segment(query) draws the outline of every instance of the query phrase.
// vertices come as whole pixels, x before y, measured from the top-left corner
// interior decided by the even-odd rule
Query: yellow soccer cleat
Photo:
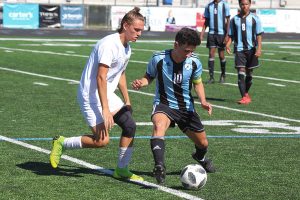
[[[144,179],[142,177],[135,174],[134,174],[128,170],[128,167],[123,168],[119,168],[117,167],[114,171],[113,176],[114,178],[121,179],[126,179],[136,181],[143,181]]]
[[[53,138],[52,145],[52,149],[50,155],[50,163],[53,168],[57,168],[58,165],[62,154],[63,152],[63,143],[65,139],[63,136],[56,136]]]

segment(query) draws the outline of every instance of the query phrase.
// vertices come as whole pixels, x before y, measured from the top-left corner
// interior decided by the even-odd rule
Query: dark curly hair
[[[192,29],[188,28],[184,27],[186,28],[183,28],[177,33],[175,37],[175,41],[178,42],[179,45],[183,45],[186,44],[196,46],[200,45],[201,42],[200,39],[198,32]]]
[[[238,0],[239,4],[241,4],[241,1],[243,0]],[[248,0],[250,4],[251,4],[251,0]]]

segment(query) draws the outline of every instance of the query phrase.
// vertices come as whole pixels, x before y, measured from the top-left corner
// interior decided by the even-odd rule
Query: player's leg
[[[252,85],[252,77],[253,69],[246,69],[246,73],[245,84],[246,86],[245,91],[245,95],[248,99],[249,103],[252,101],[250,95],[249,96],[249,91]]]
[[[210,47],[209,50],[209,56],[208,63],[209,75],[210,77],[208,81],[206,82],[209,84],[214,83],[214,68],[215,54],[216,48],[214,47]]]
[[[128,179],[133,180],[143,181],[143,178],[130,172],[128,168],[132,155],[133,151],[133,143],[136,130],[136,124],[132,117],[132,115],[130,111],[127,106],[123,106],[114,116],[114,119],[115,123],[119,125],[122,129],[122,134],[120,138],[119,146],[118,163],[113,175],[116,178],[124,178]]]
[[[226,65],[225,52],[224,48],[219,48],[218,51],[220,61],[221,71],[220,79],[219,81],[220,83],[224,83],[225,81],[226,73],[225,75],[226,71]]]
[[[152,136],[150,142],[151,150],[153,155],[154,161],[154,168],[153,173],[158,183],[163,184],[165,181],[166,172],[165,165],[164,157],[165,151],[165,138],[164,140],[165,133],[168,128],[169,127],[171,122],[169,118],[163,113],[157,113],[152,116],[153,127],[153,131]]]
[[[198,163],[202,165],[205,170],[212,173],[215,172],[215,168],[213,165],[211,160],[205,157],[208,147],[208,142],[205,131],[204,132],[204,127],[200,119],[199,115],[195,112],[193,113],[188,113],[188,117],[182,117],[183,120],[179,121],[178,124],[179,128],[194,142],[196,151],[192,154],[193,159],[195,159]]]
[[[208,34],[207,38],[207,42],[206,47],[209,48],[209,52],[208,65],[209,75],[210,77],[209,80],[205,83],[209,84],[214,83],[214,67],[215,53],[217,45],[215,40],[215,36],[212,34]]]
[[[236,103],[242,104],[246,104],[250,103],[245,95],[246,93],[246,85],[245,81],[246,71],[247,59],[247,55],[243,52],[236,52],[235,57],[235,63],[237,71],[238,77],[238,85],[241,96],[242,98]]]
[[[216,171],[212,161],[205,156],[207,152],[208,146],[208,142],[205,131],[200,132],[196,132],[188,130],[186,133],[187,136],[195,143],[195,147],[196,151],[192,154],[193,159],[195,159],[199,164],[203,166],[204,169],[209,173],[213,173]]]
[[[93,104],[85,103],[81,101],[81,109],[84,116],[87,122],[91,128],[93,134],[81,136],[73,137],[68,137],[66,138],[62,136],[54,136],[52,143],[52,149],[50,155],[50,163],[53,168],[57,168],[58,164],[59,164],[62,153],[67,149],[91,148],[95,148],[102,147],[106,146],[109,142],[109,136],[108,132],[105,127],[103,121],[101,114],[101,108],[98,104]]]

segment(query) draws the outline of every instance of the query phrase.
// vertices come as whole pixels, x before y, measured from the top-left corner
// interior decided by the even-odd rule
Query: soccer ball
[[[203,187],[206,183],[207,179],[207,174],[205,170],[201,165],[197,164],[189,164],[182,169],[180,176],[180,180],[184,188],[189,189],[199,189]]]

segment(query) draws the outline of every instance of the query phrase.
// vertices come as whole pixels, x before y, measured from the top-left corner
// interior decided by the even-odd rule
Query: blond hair
[[[144,16],[140,13],[140,9],[139,7],[135,7],[127,13],[125,15],[122,19],[121,21],[120,28],[119,27],[118,31],[120,34],[123,30],[123,26],[125,22],[126,23],[130,25],[132,24],[135,19],[142,20],[140,21],[145,21]]]

